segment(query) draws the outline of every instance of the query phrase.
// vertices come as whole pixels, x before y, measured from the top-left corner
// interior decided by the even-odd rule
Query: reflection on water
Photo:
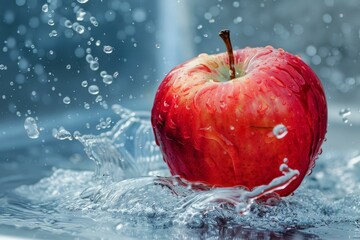
[[[10,227],[18,227],[37,231],[40,237],[50,233],[59,237],[72,236],[91,238],[133,237],[143,239],[166,238],[211,237],[217,236],[253,238],[294,237],[318,238],[310,230],[314,227],[319,228],[333,224],[346,224],[344,228],[348,231],[354,227],[360,213],[360,192],[358,171],[360,166],[359,156],[352,157],[331,155],[321,156],[313,173],[292,196],[280,199],[271,192],[285,186],[299,174],[296,170],[286,169],[286,165],[282,166],[284,175],[265,186],[249,191],[238,188],[221,188],[213,189],[200,184],[191,184],[177,177],[168,177],[169,173],[154,142],[148,113],[135,113],[116,105],[112,107],[120,119],[111,130],[96,136],[75,134],[74,138],[82,143],[87,154],[95,163],[95,171],[53,169],[49,177],[44,177],[34,184],[22,185],[1,195],[0,224]],[[15,179],[4,179],[11,182]]]

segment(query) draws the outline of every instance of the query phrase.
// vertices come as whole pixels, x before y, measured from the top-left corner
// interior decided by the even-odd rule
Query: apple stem
[[[226,29],[219,31],[219,35],[223,40],[226,46],[229,58],[230,72],[230,80],[234,79],[235,78],[235,74],[234,59],[233,50],[230,38],[230,30]]]

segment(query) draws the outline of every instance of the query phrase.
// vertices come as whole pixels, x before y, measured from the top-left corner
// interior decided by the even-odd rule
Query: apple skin
[[[300,175],[285,188],[276,192],[281,196],[286,196],[292,193],[300,184],[306,174],[310,174],[320,150],[327,128],[327,105],[321,82],[311,68],[298,57],[282,50],[269,46],[260,48],[247,48],[234,51],[236,78],[230,81],[229,58],[226,53],[212,55],[202,54],[170,71],[158,88],[153,105],[151,119],[156,141],[162,151],[164,160],[169,167],[171,173],[192,182],[201,182],[208,185],[218,187],[244,186],[250,189],[260,185],[267,184],[273,179],[282,175],[279,167],[287,157],[288,166],[299,171]],[[279,140],[273,133],[273,128],[280,123],[286,126],[288,133]]]

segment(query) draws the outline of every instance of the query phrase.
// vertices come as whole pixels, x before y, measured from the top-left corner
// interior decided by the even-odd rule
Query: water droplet
[[[79,34],[83,34],[85,31],[85,27],[79,24],[79,26],[78,24],[75,28],[75,31],[79,33]]]
[[[91,60],[90,65],[91,70],[95,71],[99,69],[99,63],[96,61],[92,61]]]
[[[90,110],[90,104],[86,102],[84,102],[84,108],[88,110],[89,108]]]
[[[55,23],[53,19],[49,19],[48,21],[48,25],[53,26],[55,25]]]
[[[7,70],[7,66],[3,65],[5,64],[0,64],[0,70]]]
[[[88,87],[88,92],[93,95],[97,95],[99,93],[99,89],[97,85],[92,85]]]
[[[46,13],[47,11],[48,13],[48,4],[44,4],[42,7],[42,11]]]
[[[88,83],[85,79],[83,82],[82,80],[81,86],[83,87],[87,87],[88,85]]]
[[[277,139],[280,139],[286,136],[288,132],[287,128],[282,124],[280,124],[276,125],[273,129],[273,133]]]
[[[63,98],[63,103],[66,104],[70,104],[71,102],[71,101],[70,97],[67,96]]]
[[[93,17],[90,17],[90,21],[92,25],[93,23],[93,26],[97,27],[98,25],[98,23],[95,17],[91,16]]]
[[[202,25],[198,25],[197,28],[199,30],[203,28],[203,26]]]
[[[84,9],[80,8],[76,13],[76,17],[77,21],[83,21],[84,19],[85,14],[86,16],[86,11],[85,13]]]
[[[65,20],[64,25],[66,28],[72,28],[73,26],[71,21],[69,20]]]
[[[89,63],[91,63],[93,60],[94,62],[93,57],[91,54],[87,54],[86,57],[86,61]]]
[[[105,84],[111,84],[113,81],[113,77],[111,75],[107,74],[105,76],[104,74],[103,81]]]
[[[113,52],[113,47],[108,45],[105,45],[103,48],[104,53],[109,54]]]
[[[27,133],[28,137],[34,139],[38,138],[40,134],[39,129],[36,122],[34,118],[30,117],[25,118],[24,127]]]
[[[103,99],[101,95],[98,95],[95,100],[96,103],[97,101],[97,103],[102,101]]]
[[[106,71],[102,71],[101,70],[100,75],[102,78],[106,75],[107,75],[107,72]]]
[[[53,137],[59,140],[67,140],[65,139],[71,140],[73,139],[71,133],[64,128],[65,127],[60,127],[59,129],[55,129],[55,127],[52,131],[52,133]]]
[[[56,37],[58,34],[56,30],[52,30],[49,34],[49,37]]]
[[[158,44],[155,44],[155,47],[159,49],[160,48],[160,44],[156,43]]]
[[[339,115],[341,116],[344,123],[348,123],[349,121],[347,117],[351,115],[351,111],[350,108],[344,108],[339,111]]]
[[[87,1],[89,0],[78,0],[76,1],[82,4],[89,2]]]

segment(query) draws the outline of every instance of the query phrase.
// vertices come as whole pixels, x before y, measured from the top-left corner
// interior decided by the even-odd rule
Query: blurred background
[[[226,51],[218,34],[219,30],[226,28],[231,29],[233,45],[237,48],[272,45],[301,56],[315,71],[322,81],[326,92],[329,108],[329,129],[324,149],[330,151],[350,151],[359,149],[359,90],[360,6],[357,0],[336,1],[332,0],[311,1],[279,0],[239,0],[235,1],[215,0],[158,0],[154,1],[136,0],[129,1],[121,0],[98,1],[92,0],[14,0],[2,5],[0,9],[0,160],[4,174],[18,173],[18,166],[26,166],[26,172],[39,174],[34,170],[34,161],[45,169],[65,162],[73,167],[79,167],[77,159],[81,159],[80,145],[60,141],[53,137],[53,129],[63,127],[71,133],[76,130],[88,134],[97,134],[109,128],[118,120],[111,110],[112,104],[120,104],[132,110],[150,110],[157,87],[167,72],[175,66],[203,52],[211,54]],[[35,128],[35,135],[29,138],[23,124]],[[62,161],[55,160],[57,155],[61,156]]]

